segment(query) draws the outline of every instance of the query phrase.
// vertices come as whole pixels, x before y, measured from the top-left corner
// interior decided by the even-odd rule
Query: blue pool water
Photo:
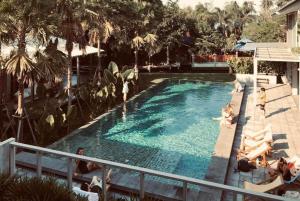
[[[126,106],[122,106],[113,111],[105,116],[93,125],[87,128],[82,130],[77,134],[66,138],[51,146],[51,148],[71,152],[75,152],[78,146],[86,148],[86,155],[109,160],[162,171],[197,178],[203,178],[205,174],[209,164],[219,132],[219,122],[212,120],[212,117],[220,116],[221,107],[231,100],[229,93],[232,89],[231,85],[224,83],[205,82],[195,81],[169,80],[149,90],[145,93],[133,100],[128,102]]]

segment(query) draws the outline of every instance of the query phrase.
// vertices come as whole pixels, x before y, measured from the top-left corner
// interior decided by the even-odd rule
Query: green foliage
[[[237,58],[235,57],[228,61],[229,66],[233,69],[234,73],[245,74],[253,73],[253,58]]]
[[[283,69],[285,68],[285,63],[283,62],[273,62],[267,61],[263,61],[258,63],[258,72],[261,73],[274,75],[283,73],[282,70]]]
[[[76,195],[72,192],[64,185],[60,184],[52,178],[38,179],[40,178],[32,178],[10,177],[7,175],[0,175],[0,196],[1,200],[6,201],[14,201],[18,200],[27,201],[34,201],[32,200],[41,201],[39,200],[48,201],[87,201],[87,198],[79,197],[81,196]]]
[[[36,90],[36,94],[39,99],[43,99],[46,98],[46,94],[47,90],[43,83],[38,83],[37,86]]]
[[[275,42],[284,41],[285,39],[285,32],[284,28],[280,25],[279,19],[275,18],[273,18],[277,20],[260,20],[258,23],[256,22],[251,23],[246,26],[243,33],[243,36],[252,40],[255,42]]]

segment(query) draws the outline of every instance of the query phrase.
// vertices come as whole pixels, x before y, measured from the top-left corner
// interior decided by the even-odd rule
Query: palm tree
[[[132,39],[132,47],[134,48],[135,62],[134,68],[138,68],[138,52],[142,46],[143,46],[145,42],[143,38],[141,36],[140,37],[136,31],[136,35],[135,38]]]
[[[73,43],[75,42],[79,43],[79,47],[84,51],[87,43],[84,31],[80,22],[81,18],[80,14],[82,14],[82,10],[79,9],[83,6],[77,2],[75,2],[71,0],[58,0],[57,7],[58,13],[60,17],[61,21],[59,26],[60,26],[61,33],[62,37],[66,40],[66,44],[65,48],[68,53],[68,57],[67,80],[68,103],[68,109],[70,109],[72,104],[72,59]]]
[[[269,19],[271,18],[271,8],[273,5],[273,1],[271,0],[262,0],[261,7],[262,11],[261,11],[264,18]]]
[[[151,62],[151,58],[157,51],[158,53],[158,49],[161,49],[156,45],[157,37],[155,34],[148,33],[144,38],[144,40],[147,45],[146,49],[148,53],[149,60],[148,61],[150,66]]]
[[[24,85],[27,80],[32,80],[32,74],[37,78],[44,77],[44,73],[42,69],[38,68],[35,61],[26,53],[27,42],[26,37],[38,43],[43,44],[48,40],[48,36],[52,33],[52,23],[53,18],[52,14],[55,7],[55,2],[46,2],[42,0],[33,0],[29,1],[15,0],[8,0],[1,3],[0,8],[0,18],[5,20],[0,20],[0,26],[8,35],[11,42],[16,42],[17,46],[16,52],[12,56],[6,63],[5,66],[6,72],[16,77],[18,82],[18,105],[16,113],[16,117],[18,118],[18,127],[17,140],[20,140],[20,136],[22,136],[24,112]]]
[[[90,36],[90,40],[89,43],[94,44],[92,45],[97,44],[98,52],[98,64],[96,70],[94,74],[93,83],[96,84],[101,78],[102,67],[101,60],[101,42],[106,43],[110,36],[111,36],[114,29],[113,24],[108,18],[109,14],[108,14],[110,10],[109,3],[103,1],[101,5],[99,2],[93,2],[92,0],[91,4],[87,4],[88,8],[85,9],[88,14],[90,14],[89,25],[91,28],[89,31]],[[92,10],[96,10],[98,12],[96,12]]]

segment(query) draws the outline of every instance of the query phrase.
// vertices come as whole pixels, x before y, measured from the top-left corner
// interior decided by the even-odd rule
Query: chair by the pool
[[[240,147],[240,151],[244,151],[248,152],[254,149],[255,149],[264,143],[267,143],[271,145],[273,142],[273,134],[271,132],[267,132],[264,136],[263,139],[258,140],[252,139],[250,139],[243,135],[242,136]]]
[[[255,140],[260,140],[264,138],[264,137],[267,133],[271,133],[272,135],[272,131],[271,124],[269,124],[263,129],[255,132],[253,131],[248,131],[242,134],[247,138]]]
[[[278,175],[276,179],[270,183],[266,184],[259,184],[261,185],[251,183],[246,181],[244,183],[244,188],[247,190],[251,190],[257,192],[262,192],[260,193],[266,192],[270,192],[275,190],[284,185],[285,183],[283,179],[282,175]]]
[[[266,158],[266,154],[272,149],[270,145],[264,142],[264,143],[259,146],[255,149],[250,151],[251,152],[245,153],[241,152],[238,154],[238,158],[242,158],[243,157],[249,159],[249,161],[255,161],[260,155],[262,158],[262,162],[260,163],[264,166],[268,165],[267,164]]]
[[[72,189],[74,193],[83,197],[87,197],[88,199],[88,201],[99,201],[99,197],[97,193],[89,192],[81,190],[79,187],[73,187],[73,189]]]

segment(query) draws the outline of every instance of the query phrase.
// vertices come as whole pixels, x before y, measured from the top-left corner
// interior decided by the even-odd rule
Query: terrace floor
[[[272,127],[274,142],[272,154],[272,158],[268,158],[269,163],[280,157],[286,157],[284,158],[292,157],[296,154],[300,155],[300,146],[296,144],[300,142],[300,113],[292,95],[291,94],[291,88],[287,85],[265,85],[267,95],[266,114],[266,118],[262,118],[262,113],[257,106],[254,112],[252,89],[246,89],[244,96],[244,100],[241,108],[239,121],[237,127],[233,148],[235,150],[239,148],[241,139],[241,134],[246,130],[252,130],[256,131],[263,128],[270,123]],[[226,184],[243,188],[244,181],[249,181],[254,183],[263,181],[267,179],[267,171],[263,168],[259,168],[248,173],[238,172],[240,173],[234,173],[234,169],[237,165],[236,160],[236,152],[233,151],[231,155],[229,167],[227,175]],[[231,193],[227,193],[223,196],[223,200],[243,200],[242,195],[235,195]]]

